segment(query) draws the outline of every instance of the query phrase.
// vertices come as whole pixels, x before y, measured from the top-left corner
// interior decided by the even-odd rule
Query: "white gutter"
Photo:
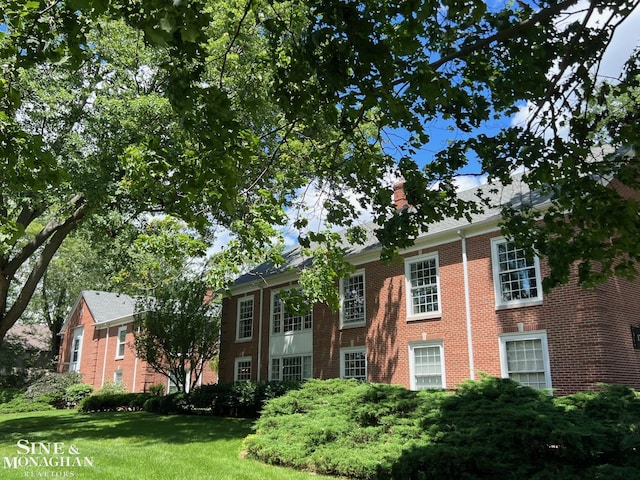
[[[470,374],[470,379],[475,380],[475,373],[473,349],[472,324],[470,301],[469,280],[468,269],[467,250],[466,237],[463,230],[459,229],[457,232],[461,240],[463,271],[465,302],[466,326],[467,331],[469,364]]]

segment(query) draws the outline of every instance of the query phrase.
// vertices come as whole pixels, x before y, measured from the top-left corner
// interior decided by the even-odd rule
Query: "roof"
[[[50,346],[49,346],[51,334],[47,325],[43,324],[27,324],[18,322],[8,331],[6,338],[7,340],[19,343],[29,350],[42,351],[49,350]]]
[[[516,208],[523,205],[540,206],[549,200],[549,197],[541,195],[535,191],[531,191],[529,187],[522,179],[522,174],[517,174],[512,177],[513,182],[507,185],[484,184],[480,186],[458,192],[458,199],[465,201],[474,201],[482,204],[480,198],[488,199],[491,206],[484,206],[480,213],[471,214],[470,221],[465,218],[447,218],[439,222],[430,225],[428,230],[417,238],[421,239],[449,231],[454,231],[475,224],[499,220],[502,209],[505,205],[510,205]],[[300,245],[283,252],[284,261],[282,265],[276,266],[270,262],[263,263],[235,280],[234,286],[246,285],[260,279],[264,279],[293,270],[301,269],[311,264],[312,258],[302,256]],[[364,244],[348,244],[345,235],[342,247],[346,249],[348,257],[369,251],[381,250],[381,245],[374,233],[378,227],[374,222],[368,222],[362,226],[367,234]]]
[[[119,293],[115,293],[91,290],[83,290],[81,294],[93,316],[96,324],[104,323],[112,320],[134,316],[136,305],[136,300],[128,295]]]

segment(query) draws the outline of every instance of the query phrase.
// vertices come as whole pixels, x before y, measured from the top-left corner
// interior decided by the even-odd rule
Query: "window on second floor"
[[[342,327],[348,326],[363,325],[366,321],[365,298],[365,279],[364,272],[358,272],[350,277],[341,280],[341,323]]]
[[[253,297],[247,297],[238,299],[238,310],[236,334],[236,340],[247,340],[252,338],[253,330],[254,301]]]
[[[492,239],[492,247],[494,282],[496,301],[497,306],[515,306],[526,303],[542,301],[541,277],[538,259],[527,256],[525,250],[519,247],[514,243],[502,238]]]
[[[124,358],[125,350],[126,346],[126,342],[127,326],[122,326],[124,327],[119,327],[117,335],[116,358],[116,359],[120,359]]]
[[[407,290],[407,319],[413,319],[427,318],[439,316],[441,312],[440,301],[439,272],[438,257],[436,253],[422,256],[409,258],[405,259],[405,271]]]
[[[312,312],[310,311],[305,314],[298,315],[291,311],[277,293],[274,293],[272,297],[271,322],[273,334],[279,334],[298,331],[309,330],[312,328]]]

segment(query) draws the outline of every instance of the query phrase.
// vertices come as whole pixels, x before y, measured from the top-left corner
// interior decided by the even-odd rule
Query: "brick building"
[[[60,331],[63,338],[61,344],[58,367],[58,371],[77,371],[81,373],[83,382],[93,385],[96,390],[108,383],[122,383],[130,392],[146,392],[151,385],[163,384],[166,392],[171,392],[175,387],[169,378],[156,372],[143,360],[137,357],[134,345],[134,326],[135,300],[128,295],[88,290],[82,292]],[[213,383],[217,381],[216,373],[206,366],[199,383]]]
[[[544,294],[541,282],[547,268],[543,259],[525,257],[523,250],[502,236],[498,225],[501,204],[527,202],[543,208],[548,201],[529,191],[526,185],[517,181],[495,193],[484,187],[484,195],[494,195],[496,207],[474,216],[471,221],[448,219],[432,226],[412,247],[401,251],[401,261],[385,264],[379,261],[380,250],[371,228],[369,241],[363,246],[349,246],[348,261],[357,269],[351,277],[340,282],[341,310],[334,314],[325,305],[315,304],[310,315],[300,317],[288,312],[277,295],[280,290],[297,288],[298,271],[307,263],[296,248],[285,253],[286,263],[280,269],[266,263],[237,279],[223,305],[219,371],[220,381],[348,377],[403,385],[411,389],[432,388],[454,388],[468,378],[478,378],[482,373],[512,378],[536,388],[550,388],[559,395],[592,388],[598,383],[623,383],[640,389],[640,350],[634,348],[632,330],[640,321],[640,283],[614,279],[595,289],[585,290],[574,281]],[[464,201],[475,198],[475,189],[458,194]],[[395,193],[397,202],[403,199],[401,189]]]

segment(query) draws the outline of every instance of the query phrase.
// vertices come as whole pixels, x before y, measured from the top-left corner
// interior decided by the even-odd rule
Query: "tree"
[[[606,142],[615,148],[636,146],[638,106],[628,101],[625,116],[612,115],[612,109],[638,85],[637,52],[631,52],[626,74],[599,89],[598,66],[615,30],[637,10],[638,0],[580,2],[572,0],[509,3],[493,8],[481,0],[449,0],[390,2],[383,0],[246,0],[162,2],[155,0],[30,2],[0,1],[5,29],[0,34],[0,157],[3,173],[0,184],[0,340],[25,309],[38,282],[64,238],[82,222],[115,209],[133,220],[150,213],[170,213],[203,234],[212,225],[225,226],[235,235],[237,251],[264,253],[293,210],[300,209],[295,223],[303,246],[321,243],[323,260],[311,300],[336,300],[335,280],[344,270],[331,228],[347,228],[354,243],[362,238],[356,206],[372,210],[386,259],[412,243],[419,233],[446,216],[462,217],[483,206],[457,200],[454,180],[475,156],[479,161],[477,173],[497,185],[510,181],[509,173],[524,169],[524,181],[551,197],[551,207],[544,212],[504,210],[506,232],[552,261],[547,287],[566,280],[571,266],[578,261],[581,280],[589,285],[618,274],[635,277],[640,254],[638,202],[604,187],[598,179],[615,177],[637,189],[637,155],[604,154],[593,160],[593,148]],[[414,158],[420,149],[428,148],[431,125],[454,129],[457,139],[436,150],[423,168]],[[308,189],[325,191],[323,228],[312,228],[299,196]],[[528,121],[491,135],[481,128],[496,118],[511,118],[524,104],[533,107]],[[391,203],[392,178],[403,177],[412,212],[396,212]],[[27,226],[46,213],[51,220],[36,235],[26,235]],[[405,140],[394,146],[387,141],[394,132],[404,132]],[[37,258],[29,274],[18,274],[28,258]]]
[[[136,306],[136,322],[138,327],[134,336],[136,351],[139,357],[145,360],[157,372],[171,378],[179,391],[196,386],[205,366],[218,354],[220,319],[220,305],[212,302],[207,284],[199,279],[176,279],[157,288],[153,297],[141,298]]]

